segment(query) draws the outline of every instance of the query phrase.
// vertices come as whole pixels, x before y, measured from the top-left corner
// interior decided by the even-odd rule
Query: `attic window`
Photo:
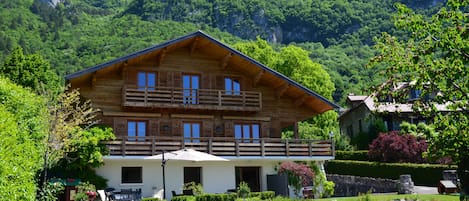
[[[137,79],[137,85],[139,90],[155,90],[156,84],[156,73],[154,72],[138,72]]]
[[[240,84],[239,79],[232,78],[228,77],[226,77],[225,80],[225,93],[228,95],[240,95]]]

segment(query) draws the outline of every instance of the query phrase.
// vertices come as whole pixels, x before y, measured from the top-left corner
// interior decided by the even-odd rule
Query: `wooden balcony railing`
[[[220,90],[198,89],[189,89],[165,87],[161,87],[149,88],[150,87],[138,88],[137,86],[127,85],[123,87],[123,106],[136,107],[170,108],[198,109],[211,110],[240,111],[260,111],[262,106],[262,97],[260,92],[248,91],[230,91]]]
[[[332,140],[320,140],[290,139],[291,140],[267,138],[246,140],[244,139],[222,138],[199,138],[165,137],[148,137],[136,139],[134,138],[125,137],[111,141],[101,142],[106,144],[110,151],[110,155],[132,156],[146,156],[158,154],[163,150],[167,152],[174,151],[185,148],[190,148],[219,156],[233,156],[237,157],[250,156],[267,157],[271,156],[280,157],[289,157],[300,156],[305,157],[328,156],[334,156],[334,145]]]

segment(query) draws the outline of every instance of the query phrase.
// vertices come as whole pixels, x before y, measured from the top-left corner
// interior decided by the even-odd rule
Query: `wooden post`
[[[222,104],[221,100],[222,94],[221,90],[219,90],[218,93],[218,105],[221,106]]]
[[[208,152],[209,154],[213,154],[212,145],[212,138],[209,138],[208,145]]]
[[[121,152],[122,156],[126,156],[126,147],[125,143],[126,139],[126,136],[124,136],[122,140],[122,144],[121,146],[122,154]]]
[[[239,141],[237,140],[235,140],[235,148],[236,156],[239,157],[240,156],[239,145]]]
[[[294,131],[294,139],[299,139],[298,124],[298,122],[294,122],[293,133]]]
[[[285,146],[286,156],[289,157],[290,155],[289,144],[289,142],[288,138],[285,142]]]
[[[156,143],[155,139],[156,141],[155,137],[152,137],[152,146],[151,155],[155,155],[156,151]]]
[[[331,139],[331,150],[332,152],[331,154],[334,158],[335,156],[335,146],[334,141],[335,140]]]
[[[265,155],[265,150],[264,143],[265,145],[264,139],[261,139],[261,145],[260,143],[261,149],[261,156],[264,157]]]
[[[308,147],[309,155],[311,158],[313,154],[312,151],[312,141],[310,140],[308,140]]]

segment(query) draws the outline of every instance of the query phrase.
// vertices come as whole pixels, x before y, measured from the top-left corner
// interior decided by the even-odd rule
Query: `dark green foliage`
[[[235,201],[237,197],[237,195],[235,194],[202,194],[204,195],[200,195],[196,196],[196,201]]]
[[[194,196],[184,195],[182,196],[173,196],[171,200],[172,201],[196,201],[196,197]]]
[[[455,169],[458,167],[452,166],[450,167],[446,165],[423,164],[401,163],[380,163],[376,162],[354,161],[334,160],[328,162],[326,168],[326,172],[329,174],[352,175],[356,176],[380,178],[391,179],[399,179],[399,175],[406,174],[410,174],[415,185],[432,186],[436,186],[442,178],[442,174],[443,170],[451,169]]]
[[[20,47],[14,49],[12,53],[6,58],[4,62],[0,67],[0,74],[8,78],[12,81],[21,86],[30,88],[36,92],[41,92],[48,91],[55,92],[59,89],[60,82],[57,74],[50,69],[50,64],[43,59],[39,54],[25,55],[23,53],[23,49]]]
[[[368,155],[368,151],[367,150],[353,151],[341,151],[339,150],[335,152],[335,159],[338,160],[347,160],[364,161],[369,161]]]
[[[256,197],[261,199],[262,200],[272,200],[275,196],[275,192],[273,191],[264,191],[262,192],[252,192],[250,193],[250,197]]]

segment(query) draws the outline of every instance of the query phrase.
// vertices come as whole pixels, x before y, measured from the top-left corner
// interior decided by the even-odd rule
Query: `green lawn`
[[[368,195],[368,197],[365,195],[357,197],[340,197],[334,198],[320,199],[316,199],[314,200],[323,201],[336,201],[334,200],[341,201],[391,201],[397,199],[407,199],[423,201],[459,201],[459,195]]]

